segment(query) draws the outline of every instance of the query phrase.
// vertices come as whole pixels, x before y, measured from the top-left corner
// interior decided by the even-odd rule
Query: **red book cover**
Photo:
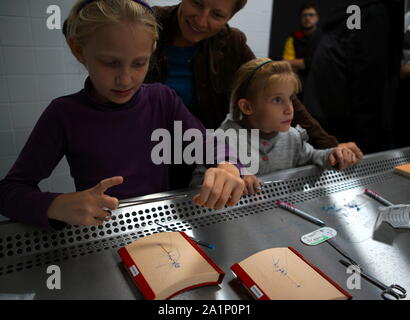
[[[202,286],[220,284],[223,280],[225,274],[205,253],[196,243],[183,232],[162,232],[141,238],[118,250],[118,253],[137,286],[143,295],[145,299],[150,300],[169,299],[185,291]]]
[[[257,300],[270,300],[270,299],[266,294],[246,272],[239,264],[234,264],[231,268],[231,269],[236,276],[242,283],[251,295]]]
[[[242,261],[230,267],[233,272],[242,283],[252,294],[258,300],[315,300],[338,299],[352,299],[351,295],[300,254],[292,247],[286,248],[273,248],[261,251],[254,254]]]

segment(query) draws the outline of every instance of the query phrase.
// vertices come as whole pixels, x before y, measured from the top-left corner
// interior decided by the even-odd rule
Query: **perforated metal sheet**
[[[259,195],[243,197],[239,204],[232,208],[226,208],[216,211],[199,207],[188,200],[165,201],[121,209],[116,211],[112,220],[99,227],[87,227],[67,226],[64,230],[57,232],[49,232],[25,225],[9,222],[0,222],[0,285],[1,291],[19,288],[24,292],[43,290],[39,288],[40,282],[26,281],[27,286],[14,279],[30,278],[33,273],[46,279],[45,268],[51,264],[64,265],[67,274],[80,263],[89,267],[95,260],[110,265],[112,270],[121,270],[116,250],[138,238],[163,230],[155,221],[194,236],[200,235],[203,240],[211,242],[221,237],[221,243],[214,252],[206,251],[220,265],[226,265],[225,272],[229,274],[229,266],[255,252],[275,245],[260,240],[260,232],[232,233],[232,229],[253,225],[258,229],[280,230],[274,233],[274,240],[287,238],[293,227],[306,229],[306,233],[315,229],[312,225],[277,208],[274,204],[277,200],[283,200],[307,208],[312,208],[313,212],[323,214],[323,206],[335,204],[335,199],[361,194],[364,188],[370,186],[375,189],[391,186],[386,193],[391,201],[410,202],[410,181],[391,172],[393,167],[410,161],[410,147],[366,156],[363,162],[357,166],[343,171],[332,171],[322,172],[313,166],[283,171],[264,177],[264,181],[270,181]],[[116,271],[117,283],[109,282],[114,286],[124,288],[114,296],[103,294],[98,288],[99,284],[90,284],[96,288],[85,290],[94,298],[141,298],[123,271]],[[212,288],[202,288],[193,294],[183,294],[181,298],[208,298],[207,293],[212,293],[210,298],[228,298],[233,299],[244,298],[243,293],[223,285],[222,289],[216,297]],[[344,232],[345,227],[349,225],[349,221],[323,215],[340,230],[342,244],[348,249],[356,239],[352,232]],[[226,251],[232,249],[234,241],[249,241],[240,249],[236,249],[237,254],[232,261],[227,259]],[[79,298],[68,293],[55,293],[45,290],[42,298]],[[374,215],[368,212],[377,212],[377,203],[362,211],[367,213],[369,226],[374,222]],[[289,246],[292,242],[303,251],[312,250],[301,245],[298,237],[289,238],[283,245]],[[165,195],[183,193],[193,196],[196,190],[181,190],[183,191],[156,195]],[[275,213],[275,224],[280,223],[280,227],[270,227],[271,213]],[[410,251],[404,247],[403,260],[410,261]],[[329,256],[339,257],[330,249],[320,248],[322,252],[328,252]],[[403,232],[402,238],[410,241],[410,232]],[[368,247],[377,251],[380,247],[367,243]],[[253,249],[248,253],[243,249],[247,246]],[[78,291],[71,284],[69,292]],[[368,293],[377,294],[370,287]],[[364,258],[360,261],[366,264],[368,259]],[[117,282],[124,275],[123,283]],[[362,291],[358,296],[367,297]],[[398,181],[401,187],[395,190]],[[364,230],[355,230],[362,235]],[[408,275],[407,280],[410,288],[410,280]],[[321,260],[311,261],[318,264]],[[410,268],[406,272],[410,276]]]

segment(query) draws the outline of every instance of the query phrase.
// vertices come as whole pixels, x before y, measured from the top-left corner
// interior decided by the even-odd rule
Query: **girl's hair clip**
[[[263,62],[258,65],[251,71],[246,79],[242,84],[240,87],[240,91],[238,91],[242,93],[243,98],[245,98],[246,94],[246,92],[252,79],[257,71],[266,64],[274,62],[273,60],[268,60],[264,62]]]
[[[154,16],[154,12],[153,10],[146,2],[139,0],[129,0],[140,4],[150,11],[152,15],[153,14]],[[85,0],[79,7],[77,11],[77,14],[86,6],[91,3],[98,0]]]

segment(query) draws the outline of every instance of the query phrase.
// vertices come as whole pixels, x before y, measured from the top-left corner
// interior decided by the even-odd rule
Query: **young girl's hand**
[[[192,199],[193,202],[200,206],[217,209],[223,208],[224,205],[233,206],[239,201],[245,187],[245,183],[240,177],[239,170],[233,165],[224,161],[223,163],[219,164],[217,168],[210,168],[205,172],[204,181],[199,194],[195,195]]]
[[[347,168],[354,165],[361,160],[356,157],[356,156],[349,148],[343,147],[336,147],[329,155],[329,161],[331,165],[332,166],[340,170]]]
[[[252,195],[256,193],[261,191],[261,186],[260,182],[256,176],[252,175],[245,175],[243,178],[243,179],[245,183],[245,188],[243,194],[246,195]]]
[[[106,218],[110,216],[110,213],[102,208],[107,208],[110,210],[114,210],[118,208],[119,203],[118,199],[104,194],[105,191],[110,188],[123,182],[123,177],[112,177],[102,181],[92,188],[80,192],[68,193],[57,196],[51,204],[48,210],[48,217],[57,220],[73,225],[98,225],[104,222]]]

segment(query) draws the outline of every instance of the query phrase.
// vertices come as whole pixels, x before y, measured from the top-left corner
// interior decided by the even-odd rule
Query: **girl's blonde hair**
[[[268,58],[260,58],[249,61],[241,66],[236,73],[234,77],[230,100],[230,110],[231,116],[234,121],[240,121],[242,114],[240,108],[239,110],[238,102],[240,98],[252,99],[260,92],[264,90],[271,80],[280,80],[286,77],[293,80],[295,87],[295,93],[298,93],[301,89],[301,84],[299,78],[293,71],[290,64],[286,61],[272,61]]]
[[[149,9],[139,3],[132,0],[96,0],[84,5],[85,0],[78,0],[72,9],[64,25],[63,31],[67,41],[71,38],[75,38],[80,45],[85,45],[87,37],[91,35],[99,28],[113,23],[128,22],[133,22],[140,23],[146,27],[147,31],[151,32],[154,40],[153,51],[159,36],[158,31],[159,27],[156,21],[155,17]]]

